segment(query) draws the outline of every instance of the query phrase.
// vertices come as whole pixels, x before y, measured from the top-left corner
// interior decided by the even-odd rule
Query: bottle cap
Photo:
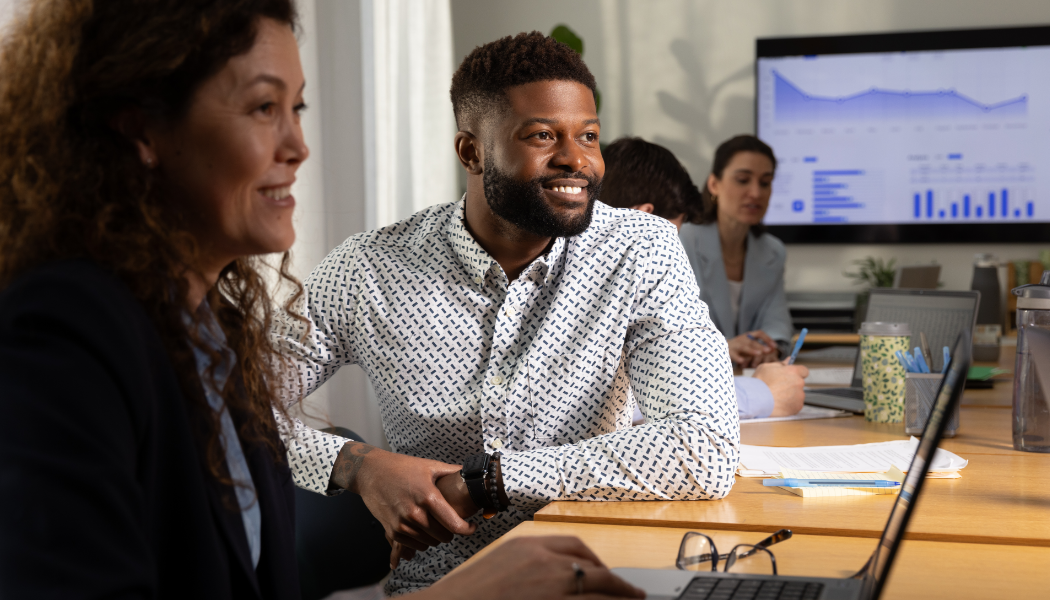
[[[862,322],[859,332],[862,335],[885,336],[911,336],[910,328],[908,323],[880,322]]]
[[[1018,297],[1018,309],[1038,309],[1045,310],[1050,309],[1050,269],[1043,272],[1040,282],[1031,284],[1024,285],[1013,288],[1012,293]]]

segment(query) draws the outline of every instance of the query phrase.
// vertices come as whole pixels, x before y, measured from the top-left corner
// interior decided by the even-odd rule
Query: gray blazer
[[[696,225],[686,223],[680,229],[680,237],[700,288],[702,300],[708,305],[713,323],[728,339],[752,330],[763,330],[782,346],[790,340],[793,329],[784,291],[785,247],[779,239],[767,233],[757,238],[749,231],[738,320],[733,323],[728,283],[722,255],[717,224]]]

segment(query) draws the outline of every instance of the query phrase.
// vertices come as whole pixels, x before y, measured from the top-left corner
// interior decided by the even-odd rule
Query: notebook
[[[915,343],[910,343],[908,348],[916,346],[919,331],[926,334],[933,357],[932,370],[939,372],[943,364],[941,348],[952,344],[956,336],[962,331],[971,337],[976,320],[980,297],[978,291],[947,291],[875,288],[870,291],[869,302],[864,322],[904,322],[909,324]],[[806,388],[805,403],[815,406],[845,410],[858,414],[864,414],[861,361],[859,351],[855,360],[851,384],[845,388]]]
[[[952,358],[936,398],[916,453],[912,460],[879,542],[874,552],[858,573],[849,579],[802,577],[724,572],[617,568],[612,571],[634,585],[645,590],[650,600],[734,600],[738,598],[810,598],[814,600],[878,600],[889,575],[897,552],[927,477],[927,466],[933,460],[949,417],[959,403],[970,362],[970,336],[961,332],[952,346]]]

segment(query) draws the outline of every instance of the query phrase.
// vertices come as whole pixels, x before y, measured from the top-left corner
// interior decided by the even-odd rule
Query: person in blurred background
[[[727,140],[718,147],[702,195],[702,210],[696,222],[683,226],[680,236],[715,323],[726,336],[733,361],[743,366],[754,366],[786,356],[793,329],[784,291],[785,247],[780,240],[766,232],[762,220],[768,208],[777,160],[768,145],[752,135],[740,135]]]
[[[640,210],[669,220],[682,230],[689,223],[701,220],[703,213],[701,195],[688,173],[670,150],[636,137],[625,137],[615,141],[603,150],[606,171],[602,189],[601,200],[610,206]],[[804,393],[804,378],[809,374],[805,366],[787,366],[777,362],[764,362],[758,365],[754,377],[736,377],[735,381],[740,419],[790,415],[796,413],[803,407]],[[688,253],[695,272],[697,263],[695,253]],[[701,283],[701,298],[707,297],[703,283]]]
[[[0,598],[298,598],[291,476],[273,410],[284,411],[275,396],[284,364],[267,337],[273,308],[259,254],[283,253],[278,275],[302,292],[286,269],[293,238],[291,184],[308,153],[300,125],[304,79],[298,56],[295,5],[289,0],[35,0],[6,34],[0,54],[0,380],[0,404],[7,426],[0,440]],[[570,537],[513,541],[426,592],[424,598],[496,597],[511,589],[523,598],[561,597],[585,591],[600,596],[640,597],[642,593],[612,575],[582,543]]]

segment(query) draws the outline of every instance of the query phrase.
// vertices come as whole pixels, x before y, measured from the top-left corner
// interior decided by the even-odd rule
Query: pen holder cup
[[[921,435],[929,418],[931,410],[934,405],[944,374],[909,373],[905,377],[905,432],[910,435]],[[944,432],[944,438],[950,438],[956,435],[959,425],[959,408],[957,404],[947,423]]]

